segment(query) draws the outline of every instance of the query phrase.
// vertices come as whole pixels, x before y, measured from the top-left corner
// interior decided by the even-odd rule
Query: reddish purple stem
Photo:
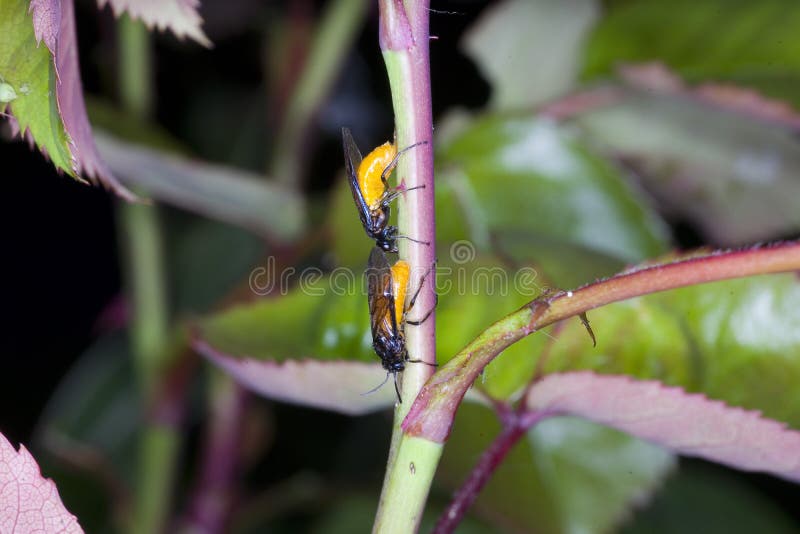
[[[433,534],[447,534],[454,532],[468,510],[474,503],[482,489],[513,447],[526,433],[533,425],[548,415],[544,412],[530,412],[522,414],[508,409],[498,410],[503,427],[500,433],[491,444],[483,453],[467,479],[454,495],[453,499],[438,520],[433,530]]]
[[[199,478],[193,491],[182,525],[186,530],[199,534],[212,534],[225,532],[234,498],[233,483],[237,474],[242,439],[243,421],[247,406],[248,393],[236,383],[225,384],[226,389],[213,399],[213,418],[210,425],[203,454]]]

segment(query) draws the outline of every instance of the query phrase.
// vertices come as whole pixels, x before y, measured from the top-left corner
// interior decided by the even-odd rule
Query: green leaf
[[[59,114],[56,92],[56,74],[52,56],[45,46],[36,44],[32,19],[28,12],[29,2],[22,0],[7,0],[0,3],[0,81],[11,86],[17,97],[9,104],[23,134],[28,128],[38,147],[47,154],[55,166],[74,177],[72,158],[64,125]]]
[[[800,6],[789,0],[768,0],[760,2],[749,2],[745,0],[714,0],[702,2],[683,0],[667,3],[656,0],[642,0],[633,2],[623,2],[612,8],[596,28],[589,42],[586,57],[586,75],[593,76],[610,72],[617,62],[640,62],[659,58],[683,74],[706,77],[729,75],[749,70],[779,73],[800,70],[800,43],[796,31],[800,18]]]
[[[202,338],[220,352],[232,357],[248,357],[279,362],[294,358],[307,357],[320,360],[342,359],[375,362],[377,357],[372,352],[369,336],[367,297],[354,289],[343,295],[334,294],[330,277],[307,282],[318,271],[304,271],[297,277],[305,280],[298,288],[284,296],[277,296],[226,311],[201,322],[199,326]],[[259,290],[265,294],[276,290],[280,292],[280,274],[270,270],[268,263],[253,279]],[[360,280],[360,273],[351,272],[347,275],[350,280]]]
[[[689,92],[668,94],[654,91],[625,90],[623,99],[617,104],[579,116],[571,123],[579,125],[596,146],[612,154],[621,155],[638,169],[644,185],[668,211],[696,223],[713,243],[732,246],[789,234],[800,228],[800,182],[797,177],[800,166],[800,147],[794,129],[715,105]]]
[[[597,348],[588,347],[581,341],[581,325],[568,322],[542,365],[547,372],[587,369],[609,374],[627,374],[634,377],[654,379],[742,407],[762,411],[765,416],[785,422],[795,428],[800,428],[800,399],[796,394],[796,386],[800,381],[800,316],[796,303],[800,295],[800,286],[794,274],[755,277],[701,285],[648,296],[610,305],[588,314],[597,339]]]
[[[657,0],[639,0],[613,3],[593,33],[586,48],[584,74],[588,79],[610,74],[617,64],[656,60],[663,61],[682,75],[694,80],[702,79],[729,80],[759,88],[776,97],[790,96],[799,103],[796,84],[800,69],[800,41],[796,30],[800,22],[800,5],[790,0],[770,0],[758,2],[743,0],[714,0],[699,2],[688,0],[665,2]]]
[[[673,457],[667,452],[619,432],[574,418],[556,418],[539,424],[513,448],[489,481],[476,502],[473,514],[493,520],[510,532],[529,531],[548,533],[608,532],[625,518],[632,506],[640,502],[653,492],[673,466]],[[447,445],[436,479],[451,490],[458,486],[497,433],[498,427],[495,416],[483,407],[465,404],[459,411],[453,433]]]
[[[613,258],[620,262],[635,262],[664,251],[667,240],[665,225],[624,181],[616,169],[587,150],[569,134],[558,130],[553,123],[527,115],[513,116],[489,116],[478,121],[442,149],[438,160],[441,170],[438,175],[437,214],[446,214],[455,210],[463,213],[470,239],[480,246],[492,235],[525,236],[533,250],[551,247],[577,246],[600,256]],[[446,242],[462,238],[463,234],[445,235],[440,232],[438,237]]]
[[[229,360],[229,369],[238,362],[248,365],[264,362],[273,374],[282,370],[272,364],[293,360],[314,360],[331,363],[330,372],[341,373],[341,387],[358,393],[366,391],[378,383],[385,375],[371,346],[367,300],[360,271],[338,269],[334,275],[309,282],[310,278],[321,275],[318,270],[306,270],[294,274],[298,287],[284,296],[276,296],[222,312],[198,323],[197,335],[205,346],[201,349],[218,363]],[[469,264],[441,263],[437,277],[441,297],[437,310],[437,355],[441,364],[452,356],[499,316],[520,306],[541,292],[534,277],[526,282],[490,258],[477,257]],[[545,336],[533,336],[510,348],[487,369],[479,387],[492,396],[503,398],[520,389],[533,373],[536,363],[534,357],[548,341]],[[281,274],[268,264],[251,280],[265,294],[271,291],[280,293]],[[374,382],[365,382],[361,370],[344,371],[343,362],[365,362],[374,364]],[[320,381],[320,377],[310,373],[305,376],[308,385],[299,388],[316,392],[308,398],[319,395],[319,388],[310,385]],[[248,386],[264,393],[266,388],[250,382]],[[296,367],[288,367],[283,370],[295,378]],[[258,373],[257,368],[250,368],[250,379]],[[325,372],[321,367],[313,366],[316,373]],[[353,403],[363,404],[354,396]],[[347,380],[359,380],[353,385]],[[591,343],[585,335],[583,342]],[[236,373],[243,371],[237,365]]]
[[[607,306],[588,314],[599,344],[594,347],[577,319],[513,345],[487,367],[477,387],[495,398],[507,398],[526,384],[538,366],[545,372],[584,370],[654,379],[742,407],[764,411],[765,416],[800,426],[800,400],[791,392],[800,379],[800,319],[794,304],[800,296],[800,286],[793,275],[775,275],[707,284],[639,298]],[[216,352],[233,359],[249,358],[273,362],[304,357],[332,362],[352,360],[378,363],[370,345],[366,297],[358,292],[359,273],[339,271],[337,280],[324,278],[282,298],[275,298],[225,312],[200,323],[199,336]],[[443,262],[439,277],[437,357],[442,364],[500,315],[518,307],[531,298],[524,287],[511,284],[504,289],[499,283],[516,275],[494,263],[477,259],[467,266]],[[376,364],[376,382],[381,376]],[[529,293],[538,293],[534,285]]]

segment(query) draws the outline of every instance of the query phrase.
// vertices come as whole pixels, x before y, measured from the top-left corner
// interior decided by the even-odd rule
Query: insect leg
[[[430,316],[436,308],[438,304],[438,293],[435,296],[435,302],[433,306],[421,319],[417,320],[406,320],[405,323],[409,325],[413,325],[416,326],[420,325],[426,321]]]
[[[404,311],[404,315],[410,311],[413,307],[420,292],[425,280],[434,268],[436,263],[434,262],[429,269],[421,279],[420,284],[416,291],[408,303],[406,310]],[[405,320],[405,324],[417,326],[425,322],[431,315],[438,305],[438,301],[439,297],[437,293],[434,293],[435,299],[434,304],[422,318],[417,320]]]
[[[420,280],[419,284],[415,292],[409,301],[408,301],[404,311],[404,314],[412,309],[421,290],[427,277],[431,274],[436,265],[436,261],[434,261],[429,268],[423,275]],[[438,304],[438,295],[437,293],[436,298]]]
[[[385,168],[381,175],[381,180],[388,189],[388,177],[391,173],[396,165],[400,156],[409,150],[415,147],[428,144],[428,141],[422,141],[413,144],[403,149],[398,152],[390,163]]]
[[[433,367],[438,367],[438,363],[432,363],[417,359],[409,359],[405,362],[412,363],[420,363]]]
[[[419,189],[423,189],[427,186],[424,184],[423,184],[409,188],[401,188],[398,186],[397,188],[393,188],[392,192],[388,192],[384,194],[380,200],[380,204],[383,205],[387,204],[394,200],[394,199],[407,192]],[[384,184],[388,191],[388,183],[384,182]]]
[[[410,241],[428,246],[431,245],[429,241],[420,240],[412,238],[408,236],[402,235],[397,235],[393,237],[396,239],[406,239]]]
[[[394,380],[394,384],[398,400],[399,403],[402,404],[402,400],[397,380],[397,372],[394,372],[393,375]]]

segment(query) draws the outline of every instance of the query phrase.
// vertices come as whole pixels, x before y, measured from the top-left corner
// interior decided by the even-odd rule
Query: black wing
[[[352,195],[357,207],[361,221],[365,228],[369,228],[369,221],[371,217],[370,209],[364,198],[358,182],[357,170],[362,160],[362,156],[348,128],[343,127],[342,132],[344,156],[348,181]]]
[[[394,313],[395,303],[393,291],[393,281],[390,266],[384,253],[379,247],[374,247],[370,255],[366,273],[367,277],[369,309],[373,339],[387,317],[391,317],[392,334],[397,332],[396,318]]]

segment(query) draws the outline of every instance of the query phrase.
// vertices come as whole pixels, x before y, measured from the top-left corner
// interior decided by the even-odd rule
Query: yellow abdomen
[[[390,165],[397,155],[397,150],[395,145],[389,142],[386,142],[373,150],[362,160],[357,170],[358,179],[358,183],[366,204],[372,209],[377,209],[380,201],[385,191],[381,176],[385,169]]]
[[[410,272],[410,268],[407,262],[399,260],[391,267],[395,305],[396,324],[400,325],[403,318],[404,311]]]

